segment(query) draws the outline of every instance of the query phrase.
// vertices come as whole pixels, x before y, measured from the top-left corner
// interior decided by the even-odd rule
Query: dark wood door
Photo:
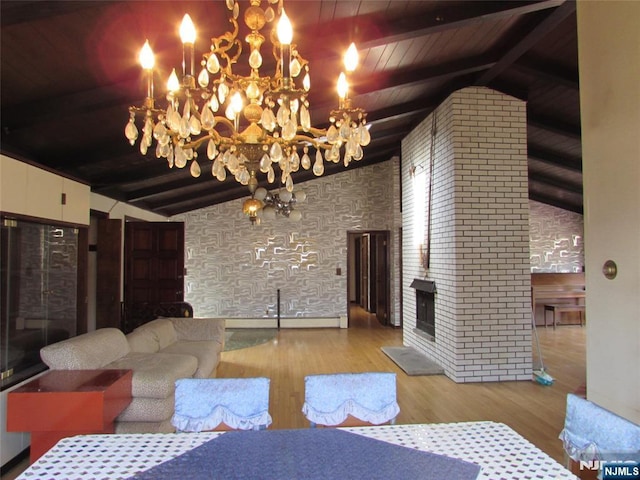
[[[360,256],[361,248],[361,236],[357,235],[354,239],[353,245],[355,254],[353,252],[349,253],[354,257],[354,268],[352,273],[355,277],[353,283],[355,292],[353,297],[349,297],[355,302],[359,304],[361,296],[361,254]]]
[[[375,296],[375,311],[378,321],[386,326],[389,322],[389,299],[390,295],[389,290],[390,285],[389,278],[389,257],[388,252],[389,236],[389,232],[375,233],[375,266],[371,268],[374,273],[374,279],[376,295]]]
[[[369,311],[372,313],[376,313],[377,303],[378,305],[377,292],[378,286],[377,257],[378,249],[377,251],[378,234],[371,234],[369,237]]]
[[[391,318],[390,239],[390,231],[381,231],[355,232],[348,232],[348,256],[347,263],[349,267],[348,272],[348,299],[357,303],[371,313],[375,313],[378,321],[384,325],[391,325]]]
[[[120,298],[121,274],[121,253],[122,221],[118,219],[99,218],[97,224],[96,261],[96,328],[105,328],[109,327],[120,328],[121,324],[121,302]]]
[[[131,323],[129,313],[141,308],[142,305],[153,305],[161,303],[181,302],[184,298],[184,222],[126,222],[125,227],[125,321],[124,330],[129,331],[137,326]]]
[[[361,274],[360,278],[361,282],[360,293],[360,306],[368,311],[370,309],[369,298],[369,239],[368,235],[363,235],[361,239],[360,253],[361,263],[360,261]]]

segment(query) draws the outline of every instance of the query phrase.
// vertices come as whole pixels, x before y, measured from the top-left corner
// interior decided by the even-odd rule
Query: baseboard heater
[[[337,316],[335,317],[280,317],[279,319],[276,317],[250,318],[226,318],[226,328],[319,328],[347,328],[347,316]]]

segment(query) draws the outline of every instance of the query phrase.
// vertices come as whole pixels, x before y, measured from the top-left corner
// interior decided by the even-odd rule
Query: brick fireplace
[[[531,380],[531,334],[529,228],[526,129],[526,104],[519,100],[483,87],[471,87],[454,92],[402,142],[403,282],[403,344],[413,347],[442,366],[447,376],[457,382]],[[412,281],[426,277],[438,285],[434,301],[434,335],[425,334],[417,324],[417,305]],[[428,263],[423,260],[426,251],[429,256]]]
[[[436,289],[435,282],[426,280],[414,279],[410,286],[415,290],[416,296],[416,329],[435,339],[435,297]]]

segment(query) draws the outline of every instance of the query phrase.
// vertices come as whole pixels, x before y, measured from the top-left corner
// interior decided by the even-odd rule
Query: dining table
[[[178,479],[182,480],[230,478],[263,479],[410,479],[459,480],[484,479],[501,480],[537,479],[556,480],[578,478],[566,468],[505,424],[489,421],[474,422],[382,425],[378,426],[279,430],[180,433],[79,435],[63,439],[20,474],[17,479],[97,479],[113,480]]]

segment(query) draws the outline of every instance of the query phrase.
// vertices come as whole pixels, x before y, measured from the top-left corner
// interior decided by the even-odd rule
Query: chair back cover
[[[269,391],[270,379],[262,377],[256,378],[217,378],[197,379],[193,378],[176,380],[175,388],[175,412],[172,418],[172,423],[177,430],[187,432],[195,432],[213,430],[222,423],[233,429],[243,430],[260,429],[268,427],[272,422],[269,412]]]
[[[629,421],[603,408],[592,402],[572,394],[567,394],[567,407],[564,428],[561,432],[559,437],[563,442],[565,451],[570,458],[575,461],[613,460],[640,461],[640,426]]]
[[[302,411],[306,417],[311,423],[329,426],[338,425],[345,421],[349,415],[376,425],[393,421],[400,411],[396,397],[396,374],[385,372],[368,372],[364,373],[347,373],[316,375],[305,376],[305,400]]]

